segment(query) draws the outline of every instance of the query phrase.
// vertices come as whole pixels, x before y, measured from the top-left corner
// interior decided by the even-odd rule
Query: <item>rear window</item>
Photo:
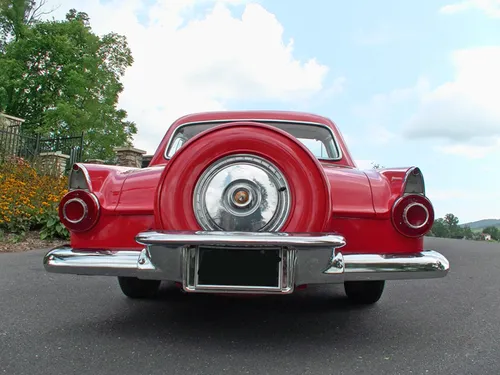
[[[293,136],[304,145],[319,159],[335,160],[340,158],[340,153],[334,136],[330,128],[324,125],[304,123],[274,122],[258,121],[278,128],[285,131]],[[165,157],[170,158],[190,139],[200,133],[213,127],[221,124],[221,122],[209,122],[211,123],[188,124],[179,126],[172,136],[167,146]]]

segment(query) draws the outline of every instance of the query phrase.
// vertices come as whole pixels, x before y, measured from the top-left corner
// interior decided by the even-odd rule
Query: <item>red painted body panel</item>
[[[155,196],[160,178],[165,166],[156,166],[137,170],[129,174],[124,182],[117,209],[115,214],[124,215],[135,215],[139,214],[148,215],[153,215]]]
[[[345,253],[381,253],[415,252],[423,250],[423,239],[405,237],[394,228],[391,219],[392,205],[400,195],[408,168],[362,171],[355,168],[353,161],[341,135],[334,123],[325,117],[295,112],[251,111],[247,112],[216,112],[188,115],[176,121],[167,132],[148,168],[143,169],[85,164],[92,185],[91,189],[99,199],[102,208],[100,220],[92,230],[84,233],[71,233],[71,245],[76,248],[101,249],[142,249],[135,241],[135,236],[138,232],[151,229],[199,229],[192,213],[191,196],[194,182],[202,171],[212,160],[235,150],[255,153],[268,158],[282,167],[289,180],[293,182],[294,196],[316,196],[309,186],[324,186],[330,196],[320,199],[330,205],[326,211],[303,197],[293,209],[309,213],[313,224],[314,218],[327,212],[329,218],[321,224],[308,226],[305,221],[297,221],[292,225],[288,222],[282,230],[319,229],[338,233],[346,238],[347,245],[341,250]],[[230,121],[237,119],[269,119],[301,121],[325,124],[333,130],[342,153],[342,160],[318,162],[307,149],[289,141],[290,135],[278,129],[262,125],[256,132],[252,142],[242,144],[240,137],[248,137],[248,133],[225,129],[225,142],[219,142],[216,135],[226,126],[221,125],[210,136],[211,129],[194,138],[176,153],[171,161],[165,159],[163,155],[169,139],[176,127],[186,123],[218,120],[222,119]],[[172,210],[176,216],[169,218],[157,210],[155,219],[155,203],[161,195],[169,202],[165,207],[165,199],[159,200],[162,210]],[[269,134],[275,134],[281,144],[270,146]],[[296,165],[305,166],[311,170],[308,175],[298,171]],[[313,181],[313,185],[296,183],[304,180]],[[312,171],[317,167],[319,174]]]
[[[360,218],[365,217],[372,218],[376,217],[373,205],[372,194],[370,183],[366,175],[358,169],[341,167],[333,164],[321,163],[329,180],[332,200],[333,217],[353,217]]]
[[[154,228],[154,215],[140,215],[102,215],[96,226],[87,232],[81,233],[72,233],[70,243],[73,248],[82,249],[97,249],[136,250],[140,251],[144,247],[135,242],[135,236],[138,232]]]
[[[91,182],[91,186],[90,190],[96,195],[99,200],[103,214],[109,214],[114,211],[118,203],[123,183],[130,172],[132,168],[115,166],[92,164],[78,164],[84,167],[88,174]]]
[[[332,218],[330,227],[332,231],[340,234],[346,238],[346,246],[342,247],[342,252],[346,254],[353,253],[372,253],[376,254],[393,253],[412,253],[422,251],[423,247],[423,238],[411,238],[403,236],[395,230],[390,219],[373,219],[341,218]]]
[[[402,193],[403,184],[407,171],[411,168],[394,168],[396,169],[373,170],[367,170],[363,172],[369,180],[372,189],[373,205],[377,217],[389,219],[391,214],[391,210],[394,203]]]

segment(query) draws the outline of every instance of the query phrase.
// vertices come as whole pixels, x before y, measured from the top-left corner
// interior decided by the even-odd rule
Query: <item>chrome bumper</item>
[[[184,290],[191,292],[274,293],[284,294],[293,292],[295,285],[341,283],[348,281],[414,279],[439,278],[447,275],[449,268],[449,262],[443,255],[434,251],[425,251],[414,254],[343,254],[340,250],[345,244],[345,238],[336,234],[295,233],[201,232],[142,232],[136,238],[137,242],[146,247],[141,251],[121,251],[74,249],[68,246],[56,248],[48,252],[44,258],[44,267],[49,272],[85,275],[130,276],[145,279],[167,280],[182,283]],[[198,247],[233,247],[260,250],[264,248],[279,248],[281,257],[279,279],[279,284],[271,287],[200,285],[197,281],[196,270],[198,259]]]

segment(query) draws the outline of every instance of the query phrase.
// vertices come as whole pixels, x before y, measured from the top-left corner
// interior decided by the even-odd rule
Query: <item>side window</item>
[[[319,140],[309,139],[298,138],[298,140],[302,143],[318,158],[327,158],[331,157],[328,152],[323,142]]]
[[[172,143],[172,144],[168,153],[168,157],[171,158],[182,145],[184,144],[185,140],[183,137],[176,137]]]

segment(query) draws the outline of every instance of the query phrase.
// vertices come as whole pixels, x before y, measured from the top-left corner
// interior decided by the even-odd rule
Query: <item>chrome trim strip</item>
[[[93,191],[92,187],[92,183],[87,168],[82,164],[84,163],[75,163],[83,173],[87,183],[87,188],[79,189],[82,190],[87,190],[92,192]],[[79,190],[76,188],[72,188],[71,185],[71,175],[74,171],[72,167],[69,177],[68,182],[68,190]]]
[[[137,273],[138,263],[141,251],[131,251],[123,250],[113,251],[105,250],[73,249],[68,245],[53,249],[46,254],[43,261],[44,267],[47,271],[55,273],[67,273],[85,275],[124,276],[133,276]]]
[[[190,122],[184,123],[178,126],[177,127],[172,134],[163,152],[164,159],[169,161],[172,157],[168,157],[167,152],[174,137],[176,131],[186,126],[193,125],[201,125],[205,124],[212,123],[219,125],[224,123],[239,122],[258,122],[265,123],[267,122],[300,124],[309,125],[313,125],[322,127],[327,129],[330,133],[335,147],[339,156],[336,158],[323,158],[315,157],[319,160],[328,161],[338,161],[342,160],[343,156],[342,150],[339,146],[338,140],[336,136],[332,130],[328,125],[321,123],[304,121],[292,120],[268,119],[244,118],[237,119],[231,119],[209,120]]]
[[[217,246],[254,246],[258,248],[261,246],[284,246],[309,247],[341,247],[345,245],[345,239],[340,235],[325,233],[295,233],[273,232],[248,232],[206,231],[148,231],[140,233],[136,236],[136,241],[141,244],[146,245],[189,246],[195,246],[199,245],[208,246],[212,245]]]
[[[352,254],[344,255],[345,269],[345,281],[366,280],[392,280],[437,278],[446,276],[450,267],[449,261],[441,254],[432,250],[428,250],[415,254]]]
[[[411,167],[406,171],[405,176],[403,179],[403,185],[402,190],[404,195],[416,194],[425,196],[425,180],[422,172],[419,167]],[[408,180],[416,171],[422,184],[422,191],[420,192],[407,192],[407,188]]]

